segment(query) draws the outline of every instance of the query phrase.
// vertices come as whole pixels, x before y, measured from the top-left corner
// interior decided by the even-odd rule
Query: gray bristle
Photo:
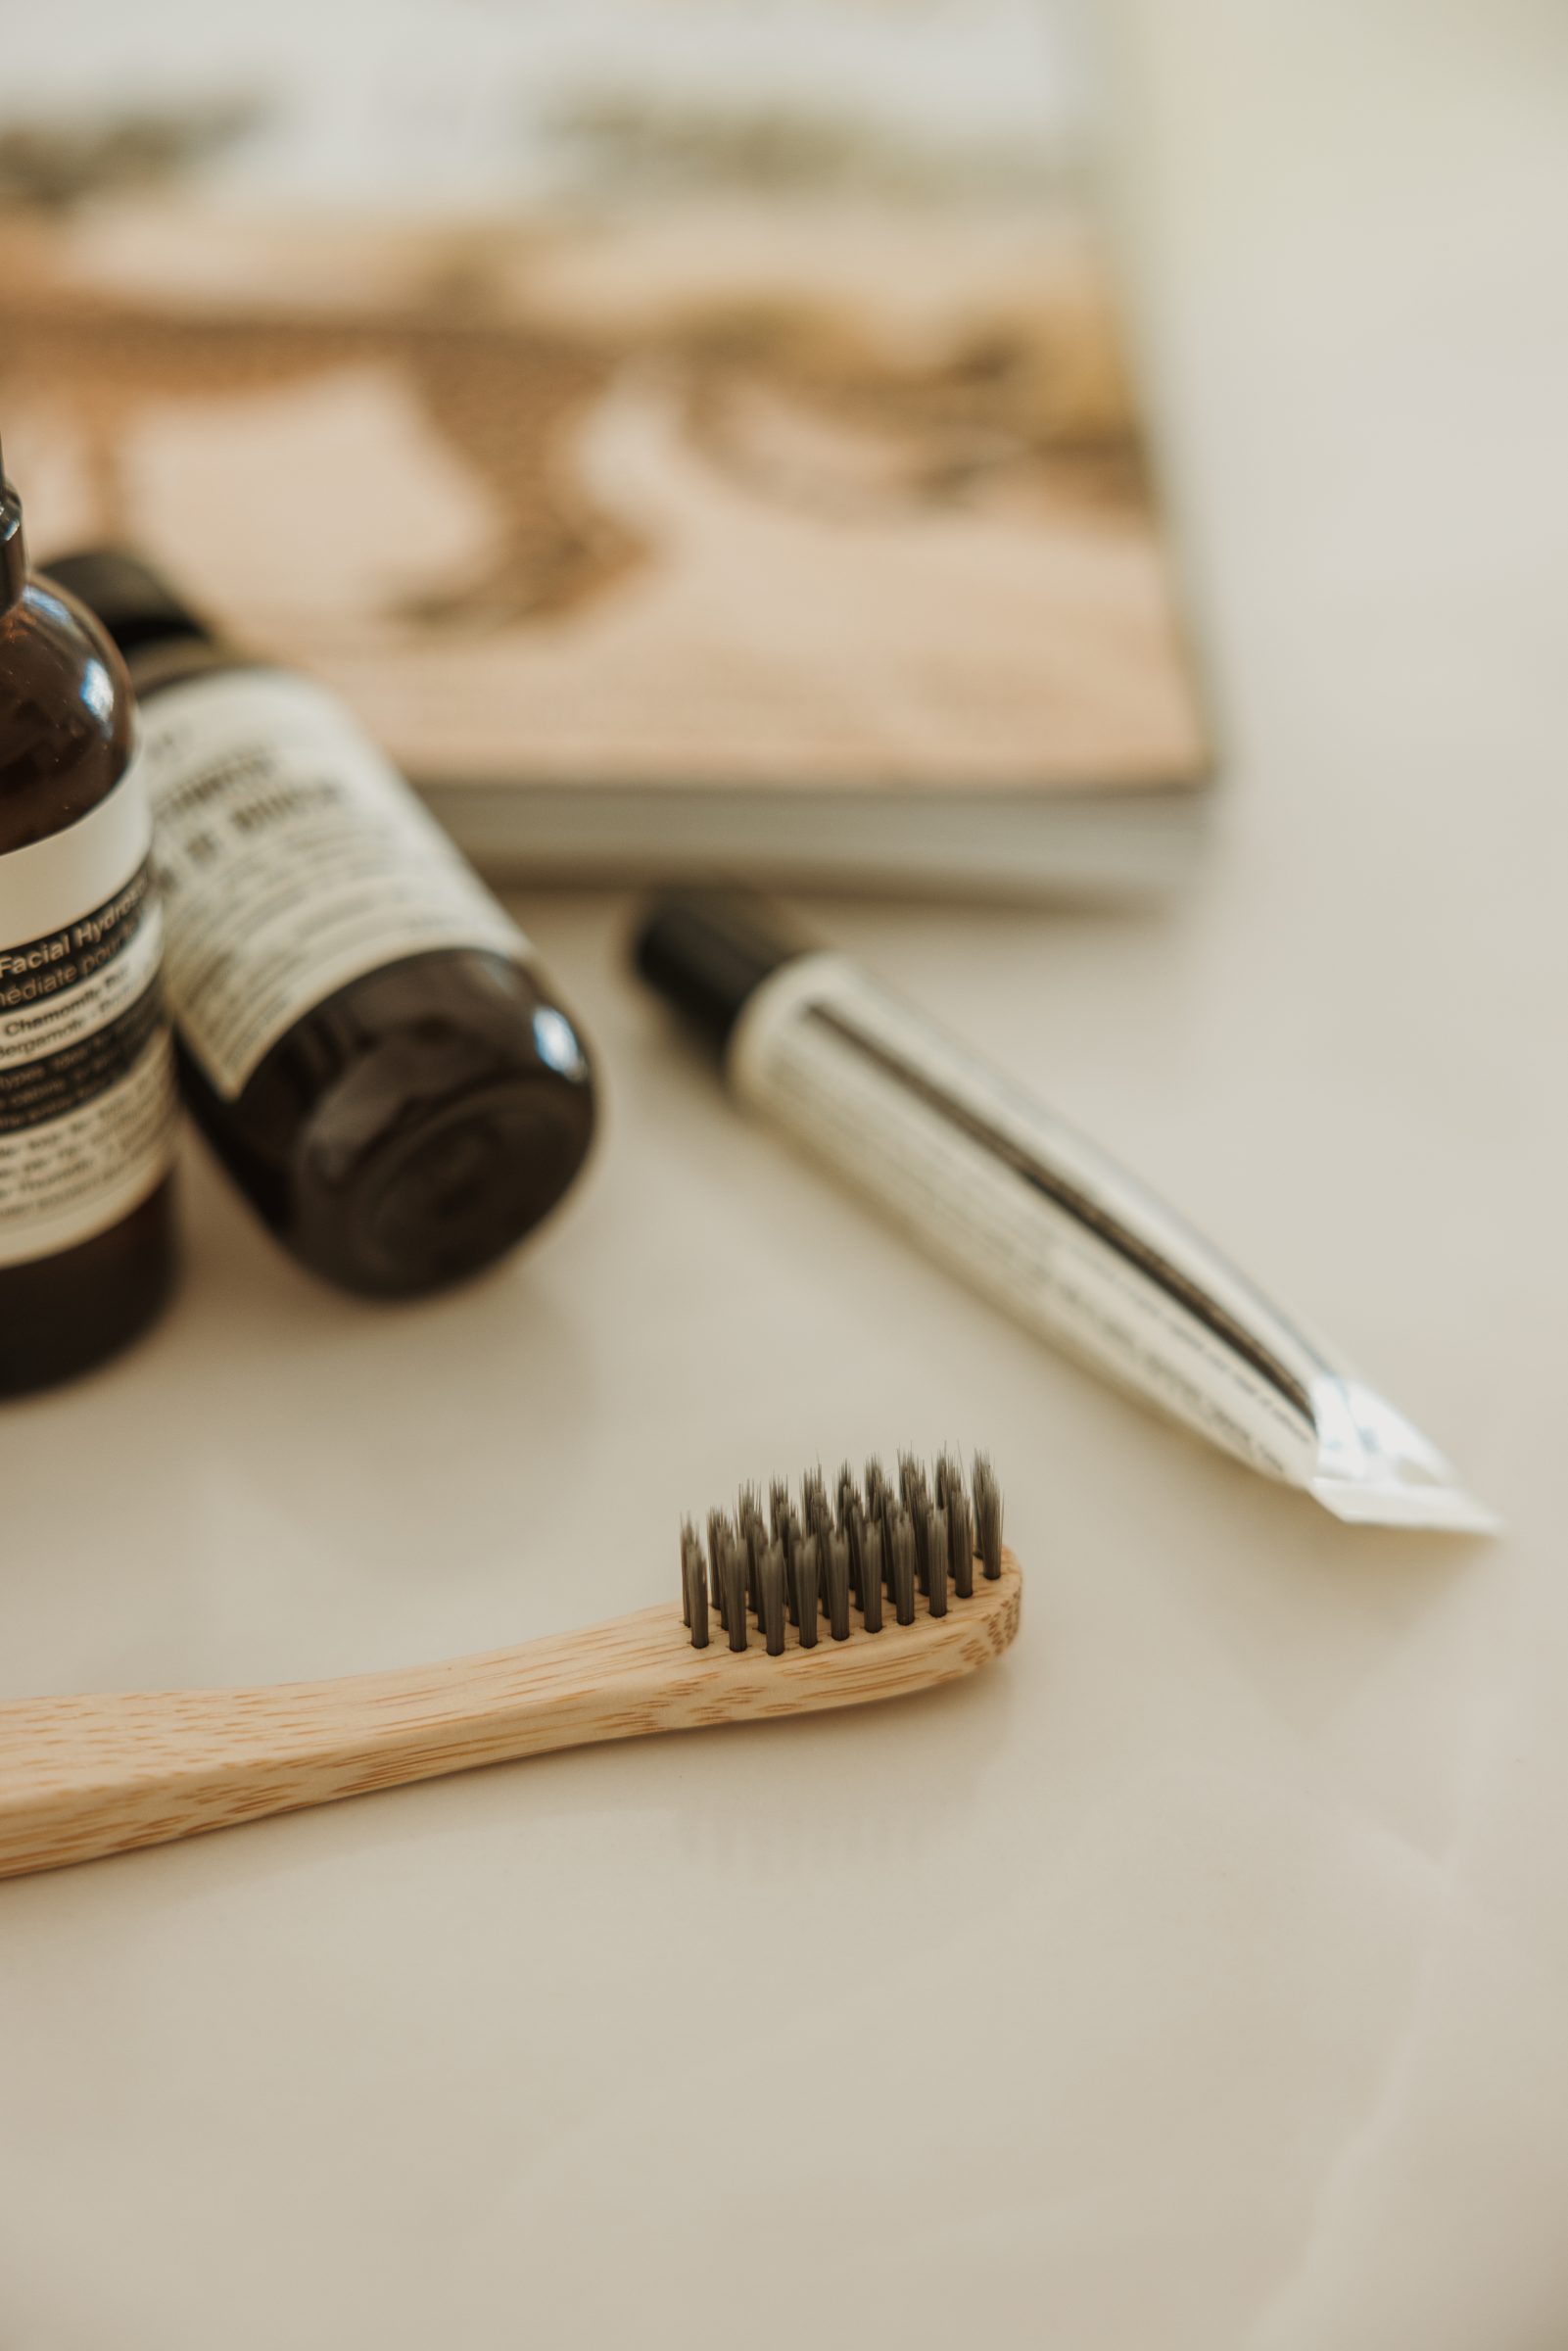
[[[755,1495],[748,1497],[752,1505],[740,1517],[738,1531],[740,1544],[746,1560],[746,1581],[747,1607],[754,1620],[760,1617],[759,1559],[768,1539],[766,1524],[755,1506]]]
[[[908,1511],[899,1506],[892,1517],[889,1569],[889,1582],[896,1621],[900,1624],[912,1623],[915,1613],[916,1547],[914,1526]]]
[[[827,1538],[825,1556],[827,1602],[832,1637],[835,1640],[848,1639],[850,1629],[849,1551],[847,1537],[834,1529]]]
[[[930,1506],[926,1512],[926,1560],[929,1612],[934,1616],[946,1615],[948,1602],[948,1539],[946,1514],[940,1507]]]
[[[759,1558],[775,1538],[769,1518],[760,1514],[752,1519],[748,1531],[748,1541]]]
[[[860,1490],[847,1459],[840,1466],[836,1489],[837,1523],[846,1531],[851,1514],[862,1508]]]
[[[786,1606],[790,1624],[795,1627],[801,1623],[798,1573],[799,1552],[805,1537],[797,1511],[791,1504],[786,1511],[783,1526],[782,1543],[785,1565]]]
[[[727,1515],[722,1510],[714,1509],[707,1513],[707,1550],[710,1583],[710,1602],[722,1611],[723,1602],[720,1565],[724,1538],[730,1530]]]
[[[680,1550],[683,1589],[683,1621],[689,1628],[691,1624],[692,1616],[689,1577],[690,1552],[696,1541],[693,1524],[689,1518],[684,1518],[681,1523],[680,1538]]]
[[[785,1520],[785,1573],[790,1590],[790,1624],[802,1623],[802,1614],[799,1610],[799,1558],[806,1543],[806,1529],[799,1521],[799,1511],[793,1510]]]
[[[719,1611],[719,1624],[729,1633],[729,1616],[724,1610],[724,1545],[736,1539],[736,1531],[729,1521],[729,1512],[711,1509],[707,1513],[707,1597]]]
[[[986,1577],[993,1581],[1000,1576],[1002,1563],[1002,1503],[999,1486],[987,1456],[976,1454],[974,1460],[972,1482],[978,1551]]]
[[[820,1471],[809,1471],[801,1478],[802,1516],[808,1532],[817,1538],[820,1551],[834,1523],[832,1509]]]
[[[917,1588],[923,1596],[931,1590],[930,1523],[932,1508],[927,1497],[917,1500],[910,1512],[915,1540]]]
[[[784,1652],[792,1626],[800,1648],[816,1646],[824,1616],[833,1641],[847,1640],[856,1626],[876,1634],[891,1619],[902,1626],[915,1622],[919,1594],[933,1617],[974,1595],[975,1556],[992,1581],[1003,1571],[1001,1493],[987,1457],[976,1454],[968,1492],[955,1455],[944,1450],[930,1471],[910,1453],[898,1454],[896,1485],[873,1456],[859,1484],[846,1462],[831,1490],[819,1467],[800,1479],[798,1508],[783,1479],[769,1482],[765,1515],[759,1486],[741,1486],[733,1517],[718,1508],[707,1512],[704,1540],[689,1517],[680,1525],[683,1619],[694,1647],[709,1647],[714,1613],[732,1651],[744,1651],[755,1624],[771,1655]]]
[[[724,1597],[724,1624],[728,1633],[730,1649],[734,1652],[743,1651],[747,1645],[747,1554],[739,1541],[732,1537],[725,1540],[721,1566]]]
[[[952,1490],[948,1510],[948,1541],[949,1562],[957,1598],[968,1598],[973,1596],[974,1538],[973,1516],[968,1496],[960,1485]]]
[[[882,1624],[882,1537],[879,1523],[872,1521],[863,1524],[860,1531],[861,1614],[865,1628],[870,1633],[879,1632]]]
[[[709,1645],[709,1607],[706,1563],[700,1544],[689,1521],[683,1537],[684,1620],[690,1632],[692,1646],[701,1650]]]
[[[840,1529],[847,1544],[849,1584],[852,1603],[858,1609],[862,1601],[862,1565],[864,1526],[864,1514],[857,1498],[849,1507],[842,1519]]]
[[[803,1537],[797,1553],[796,1569],[800,1646],[810,1648],[817,1644],[821,1604],[821,1578],[819,1545],[816,1536],[808,1534]]]
[[[762,1558],[760,1571],[762,1628],[768,1655],[781,1655],[784,1649],[785,1598],[785,1572],[784,1552],[779,1542],[771,1542]]]

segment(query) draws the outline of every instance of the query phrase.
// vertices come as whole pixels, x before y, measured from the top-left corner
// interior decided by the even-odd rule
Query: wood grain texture
[[[999,1580],[976,1579],[972,1599],[951,1599],[947,1615],[867,1633],[857,1620],[848,1638],[768,1655],[754,1633],[746,1651],[732,1654],[718,1632],[707,1650],[693,1650],[677,1607],[662,1605],[587,1630],[430,1666],[269,1688],[57,1697],[0,1704],[0,1877],[43,1870],[388,1787],[567,1747],[873,1702],[907,1694],[969,1673],[1003,1652],[1017,1632],[1022,1583],[1016,1559],[1006,1552]]]

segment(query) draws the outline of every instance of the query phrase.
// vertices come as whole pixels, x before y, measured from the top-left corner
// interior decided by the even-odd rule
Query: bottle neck
[[[9,610],[21,598],[27,577],[27,562],[21,503],[15,490],[5,477],[3,456],[0,454],[0,611]]]
[[[27,562],[21,504],[10,485],[0,485],[0,611],[9,610],[21,598],[27,578]]]

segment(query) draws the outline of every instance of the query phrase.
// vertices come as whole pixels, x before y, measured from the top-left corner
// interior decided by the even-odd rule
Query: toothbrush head
[[[683,1521],[680,1543],[683,1617],[694,1648],[709,1647],[715,1624],[732,1651],[743,1651],[755,1640],[771,1655],[881,1631],[886,1623],[912,1625],[920,1611],[935,1619],[947,1615],[950,1597],[961,1604],[974,1598],[976,1567],[982,1583],[999,1581],[1004,1571],[1001,1492],[987,1457],[975,1455],[968,1487],[956,1459],[944,1453],[932,1478],[913,1455],[900,1454],[896,1485],[874,1459],[860,1483],[846,1462],[831,1495],[818,1468],[801,1475],[797,1507],[784,1480],[772,1480],[765,1515],[758,1487],[742,1486],[735,1512],[709,1511],[704,1543],[691,1519]]]

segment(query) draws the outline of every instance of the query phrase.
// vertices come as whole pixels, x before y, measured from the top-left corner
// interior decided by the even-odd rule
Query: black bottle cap
[[[125,550],[95,548],[72,552],[49,561],[46,576],[88,607],[100,621],[123,655],[154,643],[182,639],[207,639],[212,632],[181,600],[161,573],[143,558]]]
[[[681,891],[658,898],[643,918],[634,944],[634,963],[640,974],[691,1023],[716,1049],[723,1050],[738,1016],[755,988],[775,971],[804,950],[772,928],[754,900],[723,892]]]

